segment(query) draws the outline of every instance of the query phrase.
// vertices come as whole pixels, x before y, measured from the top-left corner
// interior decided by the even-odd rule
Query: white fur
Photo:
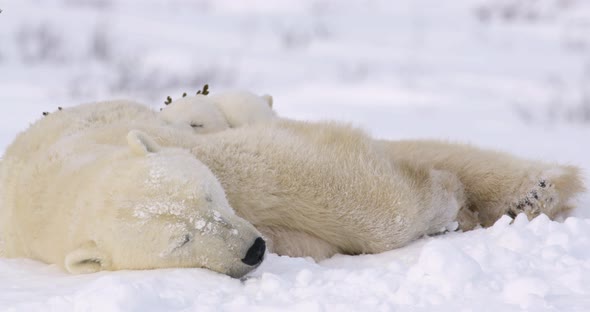
[[[199,95],[194,96],[189,96],[181,98],[175,101],[163,108],[159,115],[162,119],[168,123],[176,126],[180,128],[192,129],[195,133],[202,134],[217,132],[231,128],[223,112],[219,107],[217,103],[212,100],[209,96]]]
[[[322,259],[337,253],[353,254],[381,252],[402,246],[423,235],[438,233],[455,221],[465,230],[480,224],[488,226],[502,215],[519,207],[530,216],[543,212],[551,216],[567,209],[566,202],[583,189],[577,168],[532,162],[501,153],[434,141],[375,141],[362,131],[349,126],[331,122],[309,123],[277,119],[199,137],[179,127],[162,126],[165,122],[132,103],[111,103],[97,106],[88,114],[81,114],[83,106],[51,115],[18,137],[8,151],[2,164],[2,184],[11,186],[2,190],[2,233],[7,235],[6,253],[10,256],[26,256],[54,263],[63,262],[71,272],[87,272],[102,269],[137,268],[176,266],[201,266],[237,276],[248,270],[235,265],[258,234],[253,225],[266,237],[272,250],[281,254]],[[187,233],[211,239],[201,249],[187,248],[186,257],[168,259]],[[223,191],[212,173],[217,177],[237,215],[224,200]],[[130,201],[135,210],[119,203]],[[159,159],[157,168],[147,159]],[[191,149],[192,157],[178,147]],[[202,203],[209,196],[214,204]],[[135,247],[137,239],[145,244]]]
[[[383,140],[377,142],[393,164],[409,166],[416,168],[424,167],[448,171],[456,174],[464,185],[467,202],[458,219],[460,226],[463,230],[471,229],[478,225],[486,227],[491,225],[503,215],[525,213],[530,220],[542,213],[553,219],[567,214],[571,209],[571,200],[585,189],[582,180],[579,167],[553,164],[519,158],[512,155],[491,150],[486,150],[463,144],[424,140],[392,141]]]
[[[214,134],[202,139],[192,151],[217,175],[225,189],[230,202],[238,214],[254,224],[269,240],[269,245],[277,253],[293,256],[309,256],[320,259],[339,253],[353,254],[378,252],[401,246],[422,235],[442,232],[452,221],[457,221],[461,229],[468,230],[478,226],[490,226],[503,215],[525,213],[530,219],[543,213],[553,219],[571,210],[570,200],[584,190],[579,168],[522,159],[505,153],[480,149],[466,145],[434,141],[375,141],[359,130],[336,123],[312,123],[275,119],[267,123]]]
[[[224,114],[229,125],[233,128],[269,121],[275,117],[275,113],[272,109],[273,101],[272,97],[268,95],[259,96],[246,91],[230,91],[211,96],[211,98],[218,106]]]
[[[195,156],[209,166],[221,182],[236,213],[253,224],[265,235],[275,252],[292,256],[309,256],[320,259],[339,253],[354,254],[381,252],[402,246],[423,235],[438,233],[455,220],[458,212],[464,203],[463,188],[456,176],[444,171],[401,168],[391,164],[371,138],[358,129],[336,123],[307,123],[279,119],[268,123],[235,129],[198,137],[199,141],[193,150]]]
[[[504,214],[515,215],[524,212],[530,219],[542,213],[554,218],[567,214],[571,208],[570,201],[584,190],[579,168],[522,159],[504,153],[476,148],[472,146],[435,141],[389,141],[383,140],[365,144],[369,144],[397,171],[405,172],[407,183],[415,183],[414,180],[431,179],[433,187],[429,190],[419,192],[430,192],[433,202],[451,207],[434,215],[434,219],[439,218],[445,220],[454,213],[453,207],[460,206],[460,210],[456,217],[459,227],[463,230],[473,229],[477,226],[490,226]],[[340,247],[326,242],[321,235],[312,234],[315,230],[295,230],[274,225],[260,225],[255,223],[266,236],[272,239],[270,243],[276,252],[288,255],[311,255],[320,259],[344,250]],[[299,137],[303,136],[308,142],[302,143],[304,149],[317,145],[317,149],[325,149],[324,144],[334,144],[338,140],[347,145],[348,135],[337,136],[332,134],[331,126],[326,128],[319,125],[295,126],[299,123],[286,121],[279,122],[274,118],[267,118],[268,126],[282,133],[285,128],[291,129]],[[248,130],[254,138],[260,138],[260,143],[251,142],[254,147],[250,152],[260,155],[254,159],[266,158],[274,149],[264,144],[278,144],[263,138],[269,133]],[[237,207],[247,200],[235,195],[236,187],[231,184],[231,179],[222,179],[225,188],[230,190],[229,195],[230,201]],[[294,170],[288,174],[301,179],[302,184],[311,184],[305,177],[299,177],[300,171]],[[275,170],[262,174],[268,169],[258,169],[257,174],[273,177]],[[226,96],[226,102],[239,107],[239,101]],[[214,164],[208,164],[217,175],[222,176]],[[445,178],[450,181],[446,188],[436,189],[437,186],[444,185]],[[333,152],[334,162],[342,155]],[[277,139],[291,142],[291,138],[285,137]],[[315,161],[316,157],[309,156],[309,162]],[[292,150],[294,146],[288,145],[285,150]],[[238,159],[231,159],[232,163],[240,163]],[[239,209],[250,212],[250,207]],[[288,164],[293,159],[286,159],[284,163]],[[265,119],[261,118],[258,124],[264,123]],[[255,182],[264,178],[254,177]],[[254,188],[253,193],[263,191]],[[448,212],[446,216],[438,216],[444,212]],[[298,154],[299,150],[294,150],[292,154]],[[306,210],[300,213],[307,214],[311,213]],[[464,193],[457,190],[464,188]],[[279,189],[278,194],[285,193]],[[460,183],[454,186],[457,179]],[[317,170],[324,171],[326,167]]]
[[[50,114],[20,134],[7,149],[0,166],[1,195],[0,210],[0,236],[4,240],[3,255],[9,257],[28,257],[59,265],[73,273],[85,273],[99,270],[142,269],[173,267],[203,267],[234,276],[242,276],[253,268],[240,262],[260,234],[252,225],[235,215],[219,182],[207,167],[182,147],[195,146],[193,132],[168,126],[160,120],[156,113],[141,105],[130,102],[119,101],[84,105]]]
[[[272,110],[273,98],[269,95],[259,96],[246,91],[229,91],[215,95],[204,95],[188,96],[174,101],[161,110],[160,114],[161,118],[170,124],[184,128],[191,127],[195,133],[202,134],[217,132],[231,128],[235,128],[258,123],[271,121],[275,116],[275,112]]]

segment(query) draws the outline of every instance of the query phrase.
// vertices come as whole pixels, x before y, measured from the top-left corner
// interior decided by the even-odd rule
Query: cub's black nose
[[[264,257],[265,249],[266,251],[266,244],[264,240],[260,237],[258,237],[255,241],[254,243],[247,252],[246,256],[241,261],[247,265],[251,266],[255,266],[261,263]]]

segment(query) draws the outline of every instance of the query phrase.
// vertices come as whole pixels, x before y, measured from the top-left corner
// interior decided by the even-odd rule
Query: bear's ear
[[[140,131],[136,130],[131,130],[127,135],[127,141],[132,150],[136,153],[140,155],[146,155],[150,153],[156,153],[161,149],[159,145],[148,135]]]
[[[270,95],[267,94],[260,96],[266,101],[270,108],[274,107],[273,106],[273,97]]]
[[[80,247],[67,254],[65,258],[65,267],[68,272],[74,274],[80,274],[93,273],[102,270],[109,270],[111,262],[109,257],[104,252],[100,251],[94,242],[91,242]]]

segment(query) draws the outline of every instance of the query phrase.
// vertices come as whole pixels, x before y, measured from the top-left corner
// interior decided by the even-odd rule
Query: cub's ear
[[[159,145],[148,135],[138,130],[131,130],[127,135],[127,140],[128,144],[134,152],[140,155],[146,155],[150,153],[156,153],[161,149]]]
[[[266,101],[270,108],[274,107],[273,106],[273,97],[270,95],[267,94],[260,96]]]
[[[110,269],[111,265],[110,257],[107,256],[104,252],[100,251],[94,242],[90,242],[74,250],[65,256],[65,267],[68,272],[74,274],[82,274],[98,272],[98,271]]]

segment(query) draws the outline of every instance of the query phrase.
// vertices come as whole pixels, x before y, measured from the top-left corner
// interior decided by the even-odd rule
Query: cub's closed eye
[[[189,125],[194,128],[200,128],[204,127],[204,124],[192,123]]]

